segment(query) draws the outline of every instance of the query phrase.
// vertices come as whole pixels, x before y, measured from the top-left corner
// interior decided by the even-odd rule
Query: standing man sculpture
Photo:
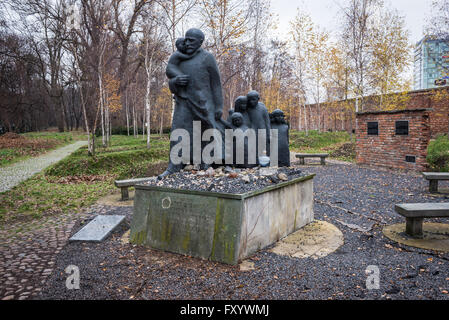
[[[172,59],[178,62],[177,68],[173,68],[173,65],[169,64],[167,68],[167,75],[169,78],[169,87],[175,98],[175,108],[172,123],[172,132],[177,129],[184,129],[190,133],[190,161],[193,162],[193,121],[201,121],[201,134],[208,129],[217,128],[217,120],[221,119],[223,111],[223,99],[220,75],[217,64],[213,55],[201,48],[205,38],[204,34],[201,30],[193,28],[188,30],[185,35],[183,49],[185,56],[181,59]],[[184,164],[173,164],[170,158],[168,169],[157,178],[161,179],[168,175],[178,172],[183,168]],[[170,141],[170,150],[176,145],[179,141]],[[202,162],[201,166],[205,169],[207,166]],[[168,68],[176,69],[177,72]],[[179,53],[175,52],[174,55]]]

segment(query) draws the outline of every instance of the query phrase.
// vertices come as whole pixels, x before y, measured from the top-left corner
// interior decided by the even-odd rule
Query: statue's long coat
[[[207,129],[212,128],[217,128],[217,124],[215,118],[215,112],[223,110],[223,99],[220,75],[216,61],[212,54],[200,48],[196,54],[190,59],[183,61],[179,64],[179,69],[186,75],[190,76],[189,84],[182,90],[189,99],[185,99],[177,95],[179,88],[175,82],[175,78],[169,80],[169,85],[171,92],[175,95],[176,103],[172,124],[172,131],[181,128],[189,132],[191,139],[193,139],[193,121],[198,121],[202,120],[202,132]],[[195,105],[209,110],[206,122],[195,109]],[[175,169],[171,163],[169,169]],[[171,142],[171,147],[178,142]]]

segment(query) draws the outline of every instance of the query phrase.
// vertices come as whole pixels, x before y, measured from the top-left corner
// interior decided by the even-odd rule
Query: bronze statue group
[[[223,134],[228,129],[246,131],[252,128],[256,133],[265,132],[266,146],[256,148],[256,154],[260,156],[263,152],[270,153],[270,134],[273,129],[277,130],[278,160],[278,166],[290,166],[290,161],[288,131],[289,127],[285,120],[284,114],[279,108],[270,114],[265,105],[261,102],[259,92],[251,91],[245,96],[238,97],[235,102],[234,109],[229,110],[228,120],[223,120],[223,100],[220,74],[216,61],[212,54],[201,48],[205,38],[203,32],[198,29],[190,29],[186,33],[184,38],[180,38],[176,42],[177,51],[173,53],[168,62],[166,72],[169,82],[169,87],[175,99],[175,108],[172,123],[172,132],[177,129],[185,129],[193,139],[193,121],[201,121],[201,133],[208,129],[216,129]],[[175,164],[170,161],[167,169],[159,178],[178,172],[187,164]],[[242,167],[254,167],[257,163],[251,164],[247,162],[248,157],[245,153],[245,162]],[[170,141],[171,150],[179,141]],[[202,169],[206,169],[209,165],[201,163]],[[256,146],[258,146],[259,134],[256,134]]]

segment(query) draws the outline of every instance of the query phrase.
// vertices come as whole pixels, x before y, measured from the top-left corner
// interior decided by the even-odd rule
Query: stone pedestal
[[[313,180],[314,174],[245,194],[224,194],[209,192],[183,190],[141,185],[136,185],[133,220],[131,226],[130,242],[135,244],[144,245],[157,249],[193,256],[234,265],[254,253],[272,244],[312,222],[314,218],[313,207]]]
[[[437,193],[438,191],[438,180],[430,180],[429,187],[429,192],[432,193]]]
[[[410,236],[415,238],[419,238],[423,236],[423,218],[406,218],[406,233]]]

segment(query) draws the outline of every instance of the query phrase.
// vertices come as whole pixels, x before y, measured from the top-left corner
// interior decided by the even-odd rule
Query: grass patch
[[[87,154],[87,147],[81,148],[68,157],[48,168],[43,172],[26,181],[9,191],[0,194],[0,221],[3,223],[16,220],[31,220],[38,219],[44,216],[76,211],[83,207],[90,206],[100,198],[118,190],[113,183],[115,179],[121,179],[146,176],[151,166],[162,161],[167,161],[169,152],[169,140],[167,135],[162,137],[156,136],[152,137],[151,150],[146,149],[146,140],[140,138],[117,136],[111,136],[111,147],[104,148],[100,146],[101,140],[97,141],[96,156],[91,158]]]
[[[85,137],[82,132],[66,132],[62,133],[56,132],[34,132],[32,133],[19,134],[9,133],[0,136],[0,167],[7,166],[17,162],[41,155],[42,154],[49,151],[63,146],[72,143],[76,140],[85,140]]]
[[[161,161],[168,161],[169,149],[169,141],[168,136],[161,138],[159,136],[153,137],[151,144],[151,149],[147,149],[145,139],[123,136],[111,136],[111,144],[108,148],[100,146],[101,142],[97,140],[96,153],[94,157],[87,156],[87,147],[83,147],[71,155],[46,170],[46,175],[59,177],[72,176],[95,175],[112,175],[117,179],[141,177],[145,176],[149,164]]]
[[[27,158],[27,156],[25,156],[21,150],[14,149],[12,148],[3,148],[1,149],[0,150],[0,167],[3,167],[13,163],[16,162],[20,161]]]
[[[2,209],[0,212],[0,221],[5,222],[16,220],[27,220],[38,219],[47,215],[59,214],[71,211],[75,211],[83,207],[93,204],[99,198],[110,193],[114,188],[113,184],[109,181],[100,181],[92,183],[75,183],[77,184],[51,182],[41,173],[22,183],[11,190],[4,193],[0,194],[0,206]]]
[[[436,139],[431,141],[429,144],[427,152],[427,161],[432,171],[441,172],[449,172],[449,140],[447,135],[439,135]]]
[[[290,130],[290,150],[294,152],[303,153],[329,153],[331,158],[346,161],[355,161],[355,145],[350,140],[350,135],[346,132],[327,132],[309,131],[308,135],[302,131]]]

